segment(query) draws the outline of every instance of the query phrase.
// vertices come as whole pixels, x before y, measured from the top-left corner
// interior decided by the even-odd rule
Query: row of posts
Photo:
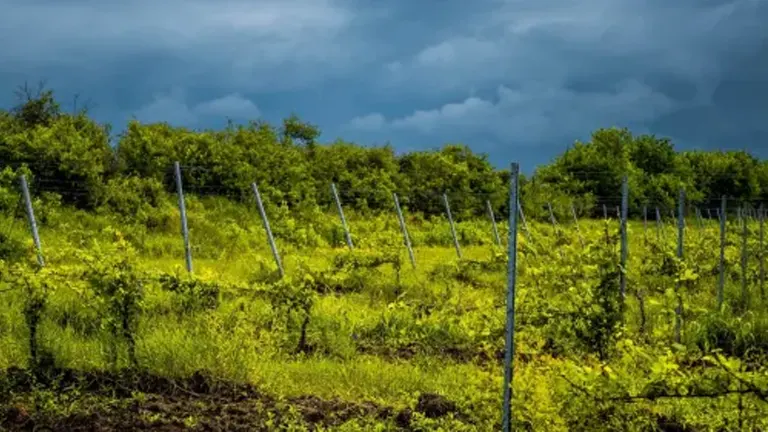
[[[519,199],[519,164],[513,163],[510,171],[509,208],[517,207],[519,212],[510,212],[509,219],[508,267],[506,326],[502,427],[503,432],[512,432],[513,365],[515,346],[515,303],[517,236],[517,215],[522,219],[524,231],[529,235]],[[765,211],[762,205],[757,209],[750,211],[738,207],[738,220],[741,224],[742,231],[741,258],[741,303],[746,309],[748,300],[747,279],[747,270],[748,256],[747,241],[748,235],[747,218],[751,216],[759,221],[759,282],[762,296],[764,293],[765,273],[763,252]],[[629,189],[627,175],[622,181],[621,206],[616,210],[620,220],[621,249],[620,254],[620,289],[623,311],[626,295],[627,280],[628,234],[627,230]],[[720,240],[719,273],[717,288],[717,309],[722,310],[724,301],[727,200],[723,195],[717,214],[719,221]],[[677,244],[676,255],[681,261],[684,257],[685,213],[685,191],[681,188],[679,192],[677,211]],[[678,344],[681,340],[682,318],[682,303],[678,302],[675,312],[675,340]],[[570,205],[579,239],[584,246],[574,206]],[[657,206],[656,210],[657,234],[661,239],[661,216]],[[556,230],[557,224],[551,204],[547,203],[551,223]],[[695,212],[699,227],[703,228],[702,215],[698,207]],[[644,233],[647,234],[647,207],[643,207]],[[607,206],[603,205],[604,218],[608,218]],[[707,209],[708,217],[712,218],[711,210]]]
[[[516,270],[518,216],[529,241],[530,235],[519,199],[519,165],[515,162],[511,166],[509,197],[509,207],[518,209],[509,213],[508,265],[506,327],[504,367],[504,385],[502,427],[505,432],[511,431],[511,410],[513,373]],[[620,289],[623,306],[626,295],[627,277],[628,239],[627,230],[629,189],[626,175],[622,183],[621,206],[619,210],[621,246],[620,259]],[[187,271],[192,273],[193,267],[180,164],[175,162],[174,167]],[[717,295],[717,308],[722,309],[724,293],[725,271],[726,200],[723,196],[719,212],[720,232],[720,256]],[[37,260],[40,267],[45,265],[43,254],[26,178],[22,175],[20,180],[27,216],[37,253]],[[252,187],[269,245],[280,275],[284,277],[284,270],[258,187],[255,182]],[[681,260],[684,254],[685,210],[685,193],[681,188],[678,203],[678,218],[677,255]],[[746,266],[748,257],[746,248],[747,232],[746,216],[740,207],[738,215],[743,224],[742,265],[742,301],[747,302]],[[411,262],[415,269],[416,263],[412,246],[397,194],[392,194],[400,227]],[[355,249],[335,184],[331,184],[331,190],[341,222],[349,249]],[[462,256],[447,194],[443,194],[443,200],[457,256]],[[756,214],[760,222],[760,285],[764,285],[764,269],[762,252],[764,236],[764,213],[762,205]],[[490,202],[486,201],[488,215],[491,220],[495,244],[502,244]],[[676,315],[675,340],[679,342],[682,322],[680,305],[677,306]],[[584,243],[578,224],[575,208],[571,208],[580,242]],[[548,202],[551,223],[557,230],[557,224],[551,206]],[[657,231],[660,235],[660,212],[656,207]],[[647,209],[643,209],[645,231],[647,231]],[[697,208],[696,217],[701,225],[701,215]],[[604,206],[604,215],[607,219],[607,208]]]
[[[181,221],[182,234],[184,242],[186,267],[188,272],[192,272],[193,268],[190,243],[181,172],[181,168],[178,162],[174,162],[174,171]],[[271,251],[281,277],[284,276],[284,268],[273,236],[268,218],[264,209],[263,201],[256,183],[251,184]],[[395,208],[400,227],[412,266],[416,268],[415,256],[397,193],[393,193]],[[331,191],[344,233],[345,241],[350,250],[354,250],[354,244],[352,238],[335,183],[331,183]],[[458,257],[462,259],[462,253],[447,194],[443,194],[442,199],[449,224],[454,246]],[[492,223],[495,245],[500,246],[501,242],[494,214],[490,201],[486,201],[488,215]]]
[[[193,273],[193,265],[181,170],[180,162],[174,162],[174,174],[180,214],[182,235],[184,244],[186,269],[189,273]],[[255,182],[251,185],[257,203],[258,209],[272,254],[281,277],[284,276],[284,268],[272,232],[269,220],[266,214],[260,192]],[[28,219],[34,240],[39,265],[44,267],[44,259],[26,176],[20,176],[20,182]],[[414,268],[416,267],[415,257],[407,228],[397,194],[393,192],[393,197],[400,227],[409,255],[410,260]],[[346,243],[350,250],[355,249],[336,186],[332,182],[331,190],[343,229]],[[462,254],[447,194],[443,194],[442,198],[448,218],[453,241],[457,256],[461,258]],[[492,222],[493,233],[496,244],[501,245],[500,239],[493,211],[490,202],[486,201],[488,214]]]
[[[618,211],[620,219],[621,254],[620,291],[623,300],[626,296],[627,277],[626,266],[628,251],[627,225],[629,188],[626,175],[622,183],[621,207]],[[180,165],[175,161],[174,168],[185,253],[185,260],[187,271],[193,273],[193,265],[185,203]],[[721,205],[717,212],[720,224],[720,242],[719,275],[717,287],[717,308],[722,309],[724,298],[725,270],[725,249],[727,209],[726,198],[722,196]],[[271,252],[281,277],[285,274],[283,266],[257,184],[251,184]],[[42,267],[45,263],[26,178],[21,176],[20,181],[27,214],[37,254],[38,264]],[[746,245],[747,237],[746,210],[738,208],[738,218],[743,224],[743,240],[741,262],[742,304],[747,302],[747,284],[746,271],[748,256]],[[678,218],[677,255],[681,260],[684,254],[685,204],[685,193],[681,188],[678,203]],[[393,193],[395,208],[398,220],[411,263],[415,269],[416,263],[413,248],[397,194]],[[764,290],[765,274],[763,259],[764,225],[764,211],[762,205],[753,214],[760,221],[759,240],[759,279],[761,290]],[[354,245],[335,183],[331,185],[331,190],[341,222],[347,245],[352,251]],[[510,212],[510,233],[517,232],[517,218],[519,214],[525,234],[530,242],[530,235],[518,195],[510,203],[510,208],[517,207],[518,212]],[[443,194],[442,197],[457,255],[461,260],[462,254],[447,194]],[[488,215],[491,220],[495,244],[502,245],[491,203],[486,201]],[[570,205],[580,243],[584,245],[574,206]],[[558,227],[551,204],[547,203],[551,222],[556,230]],[[656,208],[657,235],[661,236],[660,210]],[[647,208],[643,208],[644,232],[647,232]],[[701,212],[696,208],[696,215],[701,228]],[[518,245],[516,241],[508,243],[510,248]],[[678,322],[676,340],[680,339]],[[677,314],[679,322],[680,310]],[[607,217],[606,206],[604,212]]]

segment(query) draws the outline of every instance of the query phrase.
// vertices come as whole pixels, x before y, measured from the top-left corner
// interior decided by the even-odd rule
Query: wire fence
[[[751,202],[725,197],[706,197],[704,201],[721,200],[721,206],[700,208],[686,202],[683,195],[676,207],[643,204],[641,214],[630,214],[628,208],[622,216],[622,200],[627,196],[618,194],[613,196],[600,196],[588,203],[572,201],[568,203],[548,201],[536,204],[531,208],[533,215],[526,215],[526,203],[517,200],[516,205],[520,229],[530,247],[535,248],[537,242],[533,237],[551,234],[540,224],[549,223],[554,233],[567,229],[573,229],[581,246],[585,246],[585,236],[579,225],[592,219],[591,215],[602,214],[602,220],[616,220],[619,226],[632,220],[642,220],[642,236],[644,240],[654,237],[658,241],[668,242],[677,237],[673,230],[682,223],[683,231],[693,228],[705,231],[720,228],[720,243],[727,242],[722,232],[738,224],[749,228],[750,223],[758,223],[760,227],[759,257],[763,257],[763,246],[764,202]],[[177,190],[182,235],[184,243],[186,268],[191,272],[193,268],[194,239],[190,239],[184,194],[185,190],[183,177],[209,172],[207,168],[177,164],[167,170],[173,175]],[[344,214],[345,205],[380,192],[370,189],[340,190],[335,184],[328,184],[347,248],[353,249],[357,236]],[[433,201],[443,207],[450,237],[458,259],[462,259],[462,243],[468,239],[457,228],[451,209],[451,201],[468,195],[448,192],[421,191],[419,199]],[[414,241],[408,228],[409,224],[422,222],[412,220],[407,211],[408,197],[392,193],[393,211],[411,264],[415,269],[417,261],[429,260],[431,255],[414,253]],[[284,274],[278,245],[271,231],[267,208],[274,208],[275,203],[264,203],[257,186],[254,182],[251,189],[276,267]],[[509,236],[499,234],[510,227],[504,221],[498,220],[490,199],[485,201],[490,228],[481,242],[499,246],[507,246]],[[88,185],[82,181],[56,181],[44,178],[35,182],[45,191],[57,193],[65,193],[71,196],[86,196],[89,192]],[[26,180],[23,179],[21,188],[26,215],[31,227],[39,261],[42,266],[43,257]],[[216,195],[232,199],[242,199],[244,193],[236,193],[226,187],[197,185],[186,189],[186,193],[198,196]],[[597,171],[576,173],[582,179],[607,174]],[[474,197],[489,197],[488,193],[470,193]],[[760,286],[764,285],[764,274],[761,261]],[[721,284],[725,267],[720,256]],[[681,238],[679,247],[685,250],[685,238]],[[750,229],[745,227],[745,234],[752,234]],[[622,241],[626,241],[626,233],[622,233]],[[470,242],[479,242],[475,237]]]
[[[246,193],[253,197],[247,209],[257,214],[263,231],[257,234],[249,224],[238,225],[232,237],[249,235],[263,242],[258,252],[266,251],[281,279],[297,269],[297,261],[318,259],[331,264],[342,253],[373,249],[390,252],[398,257],[397,271],[379,273],[383,278],[409,271],[422,283],[438,283],[436,275],[453,278],[465,284],[499,290],[488,312],[494,328],[505,328],[505,346],[494,355],[503,362],[505,372],[503,430],[512,429],[513,360],[533,357],[541,352],[527,346],[515,353],[515,332],[577,317],[581,311],[557,309],[575,295],[570,289],[595,275],[585,275],[584,263],[603,250],[613,259],[623,311],[627,302],[634,302],[631,313],[624,313],[625,324],[641,338],[654,325],[670,329],[670,343],[681,343],[686,324],[695,321],[709,312],[731,307],[743,313],[765,309],[765,205],[761,201],[747,202],[727,197],[708,197],[700,202],[717,202],[721,205],[700,207],[687,201],[682,189],[676,207],[644,203],[630,213],[630,191],[626,180],[616,195],[595,197],[591,200],[564,202],[560,196],[530,204],[519,199],[520,187],[514,167],[509,190],[509,220],[499,219],[500,209],[493,206],[487,193],[470,194],[485,204],[484,209],[456,209],[454,202],[462,202],[466,194],[426,191],[418,197],[444,209],[443,218],[433,221],[408,212],[409,198],[393,192],[391,214],[377,219],[346,209],[348,204],[381,192],[370,189],[345,190],[330,182],[327,189],[333,205],[328,211],[336,220],[335,229],[342,234],[318,247],[293,246],[283,232],[301,229],[281,219],[278,204],[266,202],[255,182],[241,193],[215,186],[185,187],[184,178],[205,170],[177,164],[168,171],[173,173],[178,201],[179,248],[175,248],[188,273],[196,272],[199,252],[203,266],[217,260],[210,251],[199,245],[207,239],[196,236],[196,205],[188,207],[189,198],[216,195],[241,201]],[[8,223],[7,234],[12,231],[19,212],[24,210],[40,267],[50,266],[57,260],[47,260],[26,178],[20,177],[20,201]],[[44,180],[38,182],[46,191],[86,196],[89,191],[86,183]],[[660,305],[648,303],[655,285],[673,286],[677,299]],[[231,257],[239,253],[240,243],[232,241],[229,247],[218,251],[218,257]],[[485,219],[461,220],[456,214],[487,214]],[[696,290],[685,292],[679,288],[696,278]],[[278,234],[273,231],[273,223],[280,227]],[[583,177],[602,174],[584,172]],[[652,278],[666,277],[663,282]]]

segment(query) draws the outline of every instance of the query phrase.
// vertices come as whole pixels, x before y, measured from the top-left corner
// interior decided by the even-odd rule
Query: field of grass
[[[0,223],[4,239],[0,312],[0,429],[25,430],[46,426],[56,430],[185,430],[491,431],[500,429],[507,277],[507,247],[494,245],[490,222],[458,221],[463,259],[457,259],[446,221],[409,218],[408,227],[415,246],[416,269],[409,262],[394,214],[348,216],[356,248],[348,252],[333,212],[294,220],[284,209],[269,209],[287,276],[279,279],[256,210],[220,199],[190,198],[187,203],[195,276],[186,275],[178,215],[171,209],[141,220],[93,214],[38,202],[45,269],[36,269],[32,242],[23,218],[6,216]],[[723,311],[717,311],[719,233],[716,221],[687,221],[684,260],[675,259],[676,229],[668,223],[659,238],[654,225],[630,222],[627,299],[623,307],[619,287],[618,221],[583,220],[578,232],[572,224],[555,229],[547,223],[530,222],[530,240],[522,230],[519,237],[513,415],[516,430],[556,431],[575,430],[768,430],[768,308],[759,263],[762,255],[757,222],[749,222],[744,261],[741,225],[729,222]],[[676,342],[676,310],[680,310],[680,340]]]

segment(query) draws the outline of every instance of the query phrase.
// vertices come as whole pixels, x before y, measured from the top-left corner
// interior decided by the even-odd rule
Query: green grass
[[[457,258],[445,222],[411,222],[418,268],[412,270],[391,214],[367,219],[351,214],[350,221],[358,248],[356,255],[371,256],[389,252],[399,255],[401,270],[389,264],[373,269],[346,270],[335,277],[340,291],[316,293],[307,331],[310,354],[295,354],[300,331],[276,311],[261,290],[274,267],[264,234],[251,209],[222,208],[193,201],[190,205],[195,276],[220,288],[215,308],[191,307],[186,296],[169,291],[150,279],[146,283],[136,334],[137,361],[141,368],[155,375],[183,378],[202,370],[222,380],[251,383],[265,393],[284,400],[306,395],[357,402],[369,401],[398,410],[415,407],[421,394],[436,393],[458,405],[461,418],[415,419],[411,427],[419,430],[499,430],[503,371],[498,356],[504,348],[506,281],[505,249],[492,247],[490,224],[482,221],[458,222],[463,238],[464,265]],[[572,227],[563,227],[562,245],[549,225],[533,223],[533,246],[521,234],[518,277],[514,417],[519,425],[539,430],[652,430],[668,420],[695,430],[731,430],[738,421],[758,429],[768,427],[768,404],[751,395],[742,396],[741,408],[733,396],[626,401],[616,400],[629,395],[648,395],[649,386],[660,385],[671,395],[707,385],[724,394],[738,384],[721,382],[728,373],[716,368],[698,369],[689,362],[728,344],[716,338],[715,301],[718,232],[713,223],[702,231],[692,225],[687,230],[688,263],[699,277],[684,288],[685,317],[682,346],[673,345],[675,276],[647,266],[660,260],[652,225],[645,241],[642,224],[631,223],[626,327],[610,339],[610,356],[601,360],[590,348],[582,316],[603,316],[594,303],[606,227],[615,235],[617,222],[583,221],[581,227],[588,245],[583,249]],[[40,229],[49,269],[64,273],[49,293],[39,331],[39,342],[61,368],[91,371],[110,371],[108,349],[116,341],[101,325],[106,310],[85,281],[73,276],[83,265],[77,251],[99,257],[115,235],[108,227],[118,228],[137,250],[137,273],[184,273],[183,243],[173,223],[153,231],[107,216],[97,216],[65,209],[51,209]],[[335,257],[346,253],[333,215],[312,221],[282,220],[273,221],[288,278],[299,278],[307,272],[328,269]],[[727,308],[719,325],[727,335],[764,356],[768,351],[766,303],[760,296],[755,256],[758,245],[750,239],[750,314],[742,317],[731,310],[740,298],[739,240],[730,232],[728,250]],[[5,281],[0,292],[0,369],[28,366],[28,331],[24,319],[25,291]],[[357,416],[333,430],[392,430],[395,420]],[[25,224],[5,219],[0,225],[27,245],[26,262],[34,263]],[[743,376],[759,388],[768,389],[765,365]],[[645,292],[646,330],[641,335],[637,291]],[[743,364],[750,353],[726,353],[727,361]],[[674,255],[674,238],[667,237],[661,249]],[[117,367],[128,367],[123,343]],[[615,244],[606,254],[619,256]],[[304,233],[286,235],[290,227]]]

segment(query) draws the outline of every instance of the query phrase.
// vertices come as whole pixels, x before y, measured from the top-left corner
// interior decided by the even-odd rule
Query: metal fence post
[[[758,210],[759,226],[759,247],[758,251],[759,257],[759,284],[761,299],[763,301],[765,301],[765,277],[764,254],[764,216],[765,212],[764,205],[761,203]]]
[[[517,233],[517,212],[510,211],[509,218],[508,267],[506,323],[506,347],[504,361],[504,392],[502,430],[506,432],[511,432],[513,420],[512,414],[513,382],[513,364],[515,347],[514,343],[515,317],[515,295],[516,273]],[[510,210],[518,201],[518,192],[519,166],[516,162],[511,165],[510,186]]]
[[[403,236],[405,245],[409,254],[409,257],[413,267],[416,268],[415,258],[411,243],[405,222],[400,206],[398,197],[396,193],[393,193],[393,196],[398,219]]]
[[[442,196],[446,212],[449,223],[454,245],[458,258],[461,259],[462,255],[452,215],[448,198],[446,192]]]
[[[647,242],[647,233],[648,225],[647,210],[647,205],[643,205],[643,225],[644,237]]]
[[[20,175],[20,182],[23,198],[25,202],[25,207],[28,221],[34,244],[36,249],[37,257],[37,261],[40,267],[44,267],[45,263],[42,251],[42,248],[37,225],[33,209],[27,181],[25,175]]]
[[[337,209],[342,225],[345,235],[345,239],[348,246],[351,251],[354,247],[351,236],[343,210],[337,190],[335,183],[331,183],[332,194],[334,198]]]
[[[684,257],[684,232],[685,224],[684,220],[685,202],[685,191],[681,187],[679,194],[677,225],[678,231],[677,252],[677,256],[681,261]],[[679,287],[680,283],[678,281],[678,294],[678,304],[676,308],[675,342],[680,343],[681,339],[682,325],[682,295],[679,291]]]
[[[656,217],[657,239],[661,241],[662,235],[662,226],[661,215],[660,211],[658,207],[656,207],[655,210]]]
[[[278,268],[279,274],[281,278],[285,276],[283,265],[272,233],[270,224],[264,208],[262,199],[256,183],[252,183],[252,187],[262,221],[267,237],[270,248],[275,262]]]
[[[628,178],[625,174],[622,185],[621,212],[620,218],[621,250],[620,289],[622,300],[622,308],[623,310],[626,295],[627,277],[627,272],[628,242],[628,199],[629,191]]]
[[[557,229],[557,225],[553,210],[553,209],[550,202],[547,202],[548,211],[549,215],[550,221],[552,225],[555,230]]]
[[[501,244],[501,242],[495,217],[490,201],[486,200],[486,204],[488,215],[490,219],[492,224],[492,228],[495,242],[499,247]]]
[[[174,164],[174,172],[177,190],[178,200],[178,204],[180,212],[182,232],[185,250],[185,257],[187,272],[192,273],[193,272],[192,257],[189,237],[187,217],[184,198],[180,165],[177,160]]]
[[[575,226],[580,243],[583,249],[585,246],[585,244],[583,236],[580,229],[579,223],[574,204],[571,202],[570,204],[572,216],[573,217]]]
[[[748,216],[748,209],[745,207],[742,211],[740,208],[740,221],[742,225],[742,238],[741,269],[741,306],[743,311],[748,310],[748,282],[747,278],[748,254],[748,225],[749,221]]]
[[[718,210],[720,227],[720,246],[719,269],[719,273],[717,293],[717,304],[718,310],[722,310],[724,299],[725,266],[725,254],[726,236],[727,200],[725,196],[721,196],[721,206]]]
[[[698,227],[701,230],[703,227],[702,216],[699,208],[697,206],[695,209],[695,214],[697,219]]]
[[[558,230],[558,226],[554,215],[553,209],[550,202],[547,202],[547,204],[550,220],[553,227],[554,234],[557,236],[559,232]],[[561,258],[564,258],[564,254],[562,250],[563,249],[558,249],[558,253]]]
[[[522,207],[519,201],[519,195],[518,198],[517,207],[520,215],[520,219],[527,237],[528,241],[531,245],[533,244],[529,228],[528,227],[524,212]],[[512,212],[511,209],[510,212]]]

